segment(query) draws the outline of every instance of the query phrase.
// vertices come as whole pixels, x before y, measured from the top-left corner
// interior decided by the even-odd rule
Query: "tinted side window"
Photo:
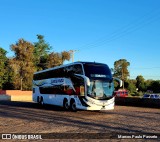
[[[44,73],[37,73],[39,74],[34,74],[33,79],[35,80],[39,80],[43,79],[44,75],[45,77]]]
[[[78,64],[70,66],[67,67],[61,68],[55,70],[51,70],[46,72],[39,73],[34,75],[34,80],[39,80],[43,79],[54,78],[67,77],[67,73],[79,74],[83,74],[82,65]]]
[[[74,64],[73,69],[76,74],[83,74],[82,66],[79,64],[75,65]]]
[[[67,72],[70,73],[68,72],[75,74],[83,74],[82,66],[79,64],[75,64],[77,65],[72,65],[65,68],[66,72]]]

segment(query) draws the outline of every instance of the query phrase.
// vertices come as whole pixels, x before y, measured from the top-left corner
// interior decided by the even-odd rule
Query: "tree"
[[[32,43],[28,42],[23,39],[19,39],[19,40],[16,44],[12,44],[11,46],[11,50],[15,52],[15,57],[10,61],[12,65],[12,67],[14,71],[14,83],[15,89],[28,90],[30,90],[32,87],[32,83],[33,73],[35,72],[34,59],[34,54],[33,56],[34,49],[34,45]]]
[[[140,75],[136,77],[136,86],[138,89],[138,91],[142,91],[142,92],[146,91],[147,87],[146,86],[145,80],[142,75]]]
[[[44,36],[42,35],[37,35],[38,42],[35,42],[34,45],[34,52],[35,66],[37,67],[37,71],[38,70],[46,69],[47,67],[47,61],[49,57],[49,51],[50,51],[52,47],[47,43],[46,42],[44,39]]]
[[[49,68],[61,65],[63,64],[65,60],[68,60],[69,62],[71,55],[70,57],[70,52],[64,51],[60,53],[54,52],[53,52],[50,54],[49,55],[47,62],[47,68]]]
[[[61,51],[61,56],[62,64],[63,64],[65,60],[69,61],[71,57],[71,56],[70,52],[64,51],[62,53]]]
[[[7,67],[7,65],[6,67],[7,63],[7,59],[8,60],[6,56],[7,51],[6,51],[2,48],[0,46],[0,89],[4,88],[3,87],[3,85],[7,80],[6,72],[7,73],[6,71]]]
[[[125,59],[121,59],[119,60],[114,62],[114,75],[112,76],[119,78],[123,81],[123,90],[124,88],[124,82],[127,81],[127,80],[129,76],[128,66],[131,64]]]
[[[62,64],[61,62],[60,55],[61,54],[57,53],[51,52],[53,53],[49,54],[48,61],[47,68],[52,68],[50,67],[58,66]]]
[[[152,81],[149,87],[147,88],[150,90],[154,92],[155,93],[160,93],[160,80],[156,80],[158,81]]]
[[[5,83],[4,81],[2,89],[5,90],[10,90],[14,89],[13,79],[14,77],[14,72],[10,65],[10,61],[9,63],[10,59],[8,59],[6,66],[5,79]]]
[[[61,53],[53,52],[50,53],[50,51],[52,47],[44,40],[44,36],[40,35],[37,35],[38,40],[39,41],[34,43],[35,48],[34,51],[35,60],[35,64],[37,68],[37,70],[40,70],[49,68],[61,65],[63,64],[65,60],[70,60],[70,52],[65,51],[59,52]]]
[[[135,86],[136,82],[135,80],[127,80],[126,85],[127,83],[126,87],[129,92],[131,95],[135,93],[136,91],[136,84]]]

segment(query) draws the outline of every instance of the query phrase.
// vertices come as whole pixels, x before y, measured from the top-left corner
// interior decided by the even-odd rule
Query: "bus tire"
[[[63,107],[65,110],[69,110],[69,104],[67,99],[65,98],[63,102]]]
[[[40,104],[40,99],[38,95],[37,99],[37,103]]]
[[[77,111],[76,104],[74,99],[72,99],[70,103],[70,107],[71,111],[77,112],[75,111]]]
[[[43,96],[42,98],[41,96],[40,101],[41,106],[44,106]]]

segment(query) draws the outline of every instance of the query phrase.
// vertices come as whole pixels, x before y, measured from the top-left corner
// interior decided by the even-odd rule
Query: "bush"
[[[139,97],[143,96],[143,92],[139,91],[141,92],[135,92],[130,95],[135,96]]]

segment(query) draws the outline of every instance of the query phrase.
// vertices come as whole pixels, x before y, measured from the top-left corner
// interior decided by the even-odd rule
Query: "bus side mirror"
[[[90,81],[88,77],[85,77],[86,79],[85,78],[87,86],[90,86]]]
[[[118,79],[120,78],[114,78],[113,76],[113,79],[119,82],[120,87],[122,87],[122,80]]]

